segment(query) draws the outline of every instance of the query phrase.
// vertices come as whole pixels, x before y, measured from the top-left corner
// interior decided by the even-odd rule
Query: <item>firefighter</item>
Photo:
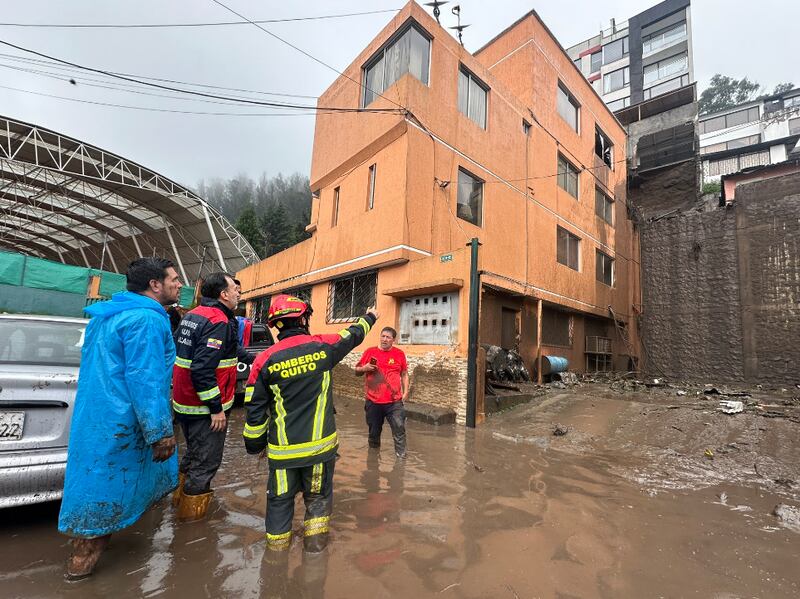
[[[173,406],[186,441],[186,450],[179,468],[179,486],[173,497],[173,504],[177,506],[179,519],[190,520],[204,517],[213,494],[210,484],[221,463],[227,426],[226,412],[233,406],[238,361],[252,364],[253,358],[238,345],[238,324],[233,313],[239,301],[239,290],[232,276],[223,272],[215,272],[206,277],[201,288],[201,305],[188,312],[181,321],[175,338],[177,354],[173,371]]]
[[[295,496],[302,491],[306,509],[304,521],[304,550],[310,553],[320,552],[327,546],[330,516],[332,511],[334,465],[338,444],[332,394],[331,369],[361,343],[379,316],[373,307],[354,324],[336,334],[311,335],[308,328],[312,309],[309,303],[288,295],[279,295],[273,298],[268,313],[268,324],[278,330],[278,342],[260,354],[253,364],[246,388],[245,403],[247,418],[243,434],[247,453],[256,454],[265,450],[269,461],[266,524],[267,549],[278,551],[289,549]]]

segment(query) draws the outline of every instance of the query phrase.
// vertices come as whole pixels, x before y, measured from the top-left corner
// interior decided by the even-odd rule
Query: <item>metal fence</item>
[[[375,304],[377,289],[377,270],[361,274],[342,278],[330,282],[329,286],[326,322],[331,323],[346,322],[355,320],[365,313],[367,309]]]

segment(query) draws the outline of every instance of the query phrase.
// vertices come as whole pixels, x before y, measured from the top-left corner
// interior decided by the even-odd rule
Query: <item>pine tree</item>
[[[235,224],[236,229],[240,232],[261,257],[265,257],[262,251],[264,238],[259,221],[254,208],[252,204],[248,204],[241,212]]]
[[[265,257],[270,256],[287,248],[293,244],[293,228],[288,218],[286,210],[284,206],[277,202],[271,202],[267,207],[260,219],[260,223],[264,238],[264,247]]]

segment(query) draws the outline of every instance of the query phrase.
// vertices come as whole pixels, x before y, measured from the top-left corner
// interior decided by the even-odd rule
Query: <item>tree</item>
[[[256,211],[252,204],[248,204],[240,214],[235,224],[236,229],[240,232],[262,258],[263,243],[264,238]]]
[[[702,92],[699,101],[699,112],[702,114],[716,112],[753,99],[761,88],[760,84],[745,77],[741,79],[736,79],[716,73],[712,78],[708,87]]]
[[[289,247],[294,243],[293,227],[288,218],[286,210],[282,203],[274,202],[269,204],[260,219],[261,228],[264,238],[264,256],[268,257]]]
[[[780,83],[776,85],[771,95],[775,95],[782,94],[791,90],[794,89],[794,84],[790,82],[786,82],[784,83]]]

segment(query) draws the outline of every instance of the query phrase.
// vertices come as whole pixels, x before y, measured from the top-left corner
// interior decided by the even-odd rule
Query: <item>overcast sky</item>
[[[309,171],[314,122],[313,115],[271,116],[225,116],[151,112],[75,102],[6,89],[10,88],[95,102],[183,111],[269,113],[261,107],[242,108],[182,99],[163,98],[89,86],[102,76],[73,73],[78,85],[69,83],[70,73],[58,71],[63,80],[20,70],[56,72],[53,68],[8,57],[37,57],[0,45],[0,114],[47,127],[132,159],[186,185],[195,186],[200,179],[248,174],[254,176]],[[308,96],[313,98],[274,96],[265,99],[311,105],[338,75],[251,25],[174,29],[55,29],[14,27],[0,24],[0,40],[84,65],[111,71],[242,89]],[[695,73],[701,91],[714,73],[750,77],[770,89],[782,81],[800,82],[797,54],[792,52],[800,19],[800,3],[795,0],[762,0],[743,11],[731,0],[693,0],[692,8]],[[656,3],[628,0],[575,0],[568,2],[505,0],[460,0],[463,22],[471,25],[465,32],[465,47],[473,52],[533,7],[566,48],[609,26],[611,16],[622,21]],[[239,19],[211,0],[138,0],[134,2],[91,0],[33,0],[26,2],[4,2],[0,21],[4,23],[161,23],[227,21]],[[342,71],[393,16],[394,11],[364,16],[268,24],[263,27]],[[390,0],[334,0],[280,3],[249,0],[221,0],[250,19],[276,19],[398,9],[404,4]],[[451,2],[443,7],[442,24],[455,25]]]

